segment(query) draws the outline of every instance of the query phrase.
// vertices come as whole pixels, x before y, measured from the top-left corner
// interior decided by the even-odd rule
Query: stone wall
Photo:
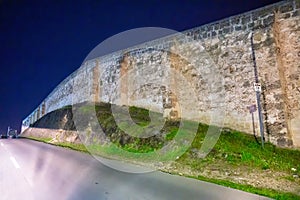
[[[180,34],[176,34],[106,55],[86,62],[56,87],[33,113],[23,120],[23,130],[47,113],[65,106],[86,101],[97,102],[102,101],[122,105],[135,105],[164,113],[164,117],[175,118],[185,118],[199,121],[210,124],[221,125],[249,133],[252,133],[252,119],[246,106],[256,104],[256,97],[252,86],[255,80],[253,56],[254,51],[258,75],[258,79],[262,86],[261,98],[266,139],[279,146],[300,146],[300,36],[300,0],[291,0],[278,3],[202,26],[185,31]],[[257,112],[255,112],[255,129],[259,132]],[[221,120],[215,120],[219,116],[224,116]],[[251,45],[251,34],[253,38],[253,45]]]

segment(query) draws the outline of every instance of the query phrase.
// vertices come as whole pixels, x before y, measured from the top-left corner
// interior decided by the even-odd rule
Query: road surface
[[[28,200],[34,199],[41,200],[91,200],[95,199],[104,200],[124,200],[128,199],[133,200],[157,200],[196,199],[223,200],[227,199],[234,200],[250,200],[267,199],[267,198],[201,181],[183,177],[157,172],[138,174],[127,173],[118,171],[105,166],[88,154],[78,152],[47,144],[26,139],[0,139],[0,200],[7,200],[21,199]]]

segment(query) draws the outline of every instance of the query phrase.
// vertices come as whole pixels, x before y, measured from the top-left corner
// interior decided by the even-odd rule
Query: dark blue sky
[[[41,102],[62,80],[79,67],[90,51],[105,39],[126,30],[142,27],[161,27],[180,31],[191,28],[273,3],[278,1],[270,0],[252,0],[247,1],[237,0],[220,1],[215,0],[183,1],[128,1],[91,1],[87,0],[77,1],[41,1],[1,0],[0,5],[0,132],[7,131],[7,125],[20,130],[22,119],[32,112]]]

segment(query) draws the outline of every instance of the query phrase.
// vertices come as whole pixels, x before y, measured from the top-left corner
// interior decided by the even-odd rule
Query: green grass
[[[134,106],[130,106],[132,107],[129,107],[129,113],[133,121],[137,123],[137,124],[141,126],[145,126],[149,125],[150,121],[149,112],[149,110],[141,108],[139,108]]]
[[[149,111],[145,109],[132,106],[133,107],[114,107],[114,109],[118,109],[113,116],[112,110],[110,104],[101,103],[94,106],[97,114],[98,121],[102,129],[110,140],[115,145],[122,150],[119,156],[123,155],[125,151],[136,153],[149,153],[153,152],[157,149],[160,149],[163,145],[163,138],[158,135],[154,135],[147,137],[140,138],[139,136],[145,133],[150,130],[156,126],[149,127],[150,121]],[[127,120],[131,120],[136,124],[132,125],[125,120],[117,124],[115,120],[116,114],[119,119],[128,119],[128,113],[127,108],[129,111],[130,119]],[[152,112],[153,115],[162,115],[158,113]],[[100,150],[103,150],[103,148],[99,148],[99,154],[101,154]],[[117,153],[115,151],[115,156]]]
[[[64,142],[57,142],[59,143],[55,143],[54,145],[70,149],[83,152],[88,153],[89,153],[89,152],[83,144],[76,144]]]
[[[223,161],[234,166],[247,166],[252,168],[263,169],[263,170],[270,169],[282,171],[290,171],[292,167],[297,169],[297,171],[300,171],[300,151],[298,150],[280,148],[270,143],[265,143],[264,150],[261,146],[255,139],[252,135],[245,134],[234,130],[228,131],[222,131],[222,133],[216,144],[212,150],[204,160],[193,160],[201,165],[202,162],[213,162],[212,158],[218,159]],[[198,132],[192,144],[191,149],[193,148],[200,149],[207,130],[209,126],[200,124],[198,130]],[[190,160],[189,151],[186,154],[182,156],[181,160],[183,164]]]
[[[174,127],[170,129],[169,132],[166,136],[166,140],[169,141],[173,139],[176,135],[178,131],[178,128],[176,127]]]
[[[27,137],[22,137],[20,138],[25,138],[33,140],[42,142],[47,143],[48,143],[53,139],[51,138],[41,138],[29,136],[25,136]]]

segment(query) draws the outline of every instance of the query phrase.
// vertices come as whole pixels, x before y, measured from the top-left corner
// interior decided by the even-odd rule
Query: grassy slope
[[[297,169],[297,171],[300,171],[300,151],[296,150],[280,148],[270,143],[266,143],[263,150],[259,143],[255,139],[252,135],[245,134],[234,130],[228,131],[223,131],[218,141],[212,150],[204,160],[197,159],[193,159],[194,165],[200,166],[209,162],[213,162],[214,159],[217,159],[221,161],[229,164],[233,166],[245,166],[260,169],[272,169],[276,170],[289,171],[292,167]],[[191,149],[195,148],[200,149],[201,145],[208,127],[207,125],[201,125],[200,123],[197,135],[192,144]],[[180,161],[183,163],[188,159],[190,159],[188,152],[182,156]]]
[[[217,143],[205,159],[199,159],[191,157],[191,149],[200,149],[203,140],[208,127],[207,125],[199,125],[198,132],[189,151],[182,155],[177,162],[179,165],[188,166],[195,170],[200,170],[209,164],[218,163],[223,163],[229,167],[237,169],[240,168],[250,168],[258,171],[270,169],[274,171],[282,172],[290,172],[291,168],[296,168],[299,175],[300,167],[300,151],[298,150],[279,148],[267,142],[264,149],[262,149],[261,145],[257,142],[253,136],[236,131],[223,131]],[[294,194],[282,192],[264,188],[257,188],[250,185],[245,185],[232,182],[227,180],[223,180],[199,176],[190,176],[190,177],[238,189],[270,197],[276,199],[300,199],[300,196]],[[295,180],[291,175],[289,179],[295,182]]]

